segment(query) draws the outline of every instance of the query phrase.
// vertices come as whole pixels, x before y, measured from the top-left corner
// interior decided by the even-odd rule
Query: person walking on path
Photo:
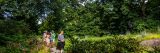
[[[51,53],[56,53],[55,41],[56,33],[55,35],[54,31],[49,32],[51,33],[50,41],[51,47],[50,49]]]
[[[64,34],[64,30],[63,32],[62,30],[58,36],[58,46],[57,44],[58,53],[63,53],[63,51],[65,43]]]

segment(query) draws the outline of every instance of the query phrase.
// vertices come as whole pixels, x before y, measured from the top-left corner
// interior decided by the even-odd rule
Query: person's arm
[[[64,42],[64,39],[62,39],[61,42]]]

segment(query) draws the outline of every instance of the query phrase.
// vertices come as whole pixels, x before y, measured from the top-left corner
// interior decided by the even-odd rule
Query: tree
[[[29,27],[33,32],[37,32],[38,30],[38,23],[37,25],[39,17],[43,14],[44,14],[45,10],[44,11],[45,7],[46,6],[42,5],[47,3],[47,1],[33,0],[8,0],[6,1],[2,4],[1,5],[2,11],[3,9],[2,14],[6,14],[3,12],[6,12],[10,14],[11,15],[13,16],[9,17],[6,18],[17,21],[21,21],[21,20],[26,21],[24,22],[28,24],[27,25],[31,26]],[[6,4],[8,5],[5,5]]]

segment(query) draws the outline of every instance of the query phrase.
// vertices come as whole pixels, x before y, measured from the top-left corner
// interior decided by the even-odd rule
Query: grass
[[[106,39],[113,38],[113,36],[107,36],[99,37],[95,37],[91,36],[93,37],[83,38],[85,39],[79,39],[82,40],[87,40],[94,41],[98,41]]]
[[[143,40],[147,40],[160,38],[160,34],[149,34],[143,38]]]
[[[37,52],[40,53],[49,53],[49,51],[47,50],[49,50],[46,46],[42,45],[42,48]]]

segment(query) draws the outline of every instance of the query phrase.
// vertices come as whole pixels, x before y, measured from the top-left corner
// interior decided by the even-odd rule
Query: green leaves
[[[78,35],[82,36],[87,35],[95,35],[100,36],[96,34],[124,34],[128,31],[130,31],[135,32],[134,28],[139,29],[142,28],[143,24],[136,22],[141,22],[138,20],[144,21],[148,19],[149,20],[153,20],[157,21],[160,20],[158,17],[159,17],[159,1],[153,0],[145,3],[141,1],[135,0],[129,1],[131,0],[120,0],[122,1],[116,0],[104,0],[98,1],[100,0],[93,1],[89,1],[85,0],[81,1],[77,0],[56,0],[52,1],[46,0],[22,0],[24,1],[16,0],[12,0],[14,1],[9,0],[3,1],[5,0],[1,0],[1,2],[0,7],[1,5],[0,13],[0,17],[2,20],[5,13],[6,12],[7,12],[12,15],[11,16],[10,18],[13,20],[20,21],[22,20],[27,23],[26,24],[30,26],[30,29],[37,32],[38,30],[42,32],[44,30],[54,30],[58,32],[58,31],[62,29],[66,30],[67,34],[70,35]],[[146,24],[147,28],[153,28],[150,26],[155,24]],[[41,20],[43,24],[39,25],[38,26],[38,21]],[[158,23],[160,22],[156,22],[154,23]],[[144,1],[146,0],[142,0]]]
[[[27,34],[31,32],[27,24],[22,21],[16,21],[12,20],[8,21],[4,21],[0,20],[0,29],[1,27],[0,31],[2,31],[0,33],[5,34],[13,35],[22,34]]]
[[[126,38],[118,36],[114,36],[113,38],[108,38],[103,40],[99,40],[99,42],[98,39],[90,40],[84,40],[72,39],[71,41],[72,45],[71,43],[71,49],[69,49],[73,52],[82,53],[88,53],[86,52],[91,53],[112,53],[116,52],[121,53],[127,53],[125,52],[129,53],[132,52],[137,53],[141,52],[145,49],[143,48],[139,45],[139,41],[133,38],[127,38],[129,37]],[[96,41],[93,40],[98,40]]]

